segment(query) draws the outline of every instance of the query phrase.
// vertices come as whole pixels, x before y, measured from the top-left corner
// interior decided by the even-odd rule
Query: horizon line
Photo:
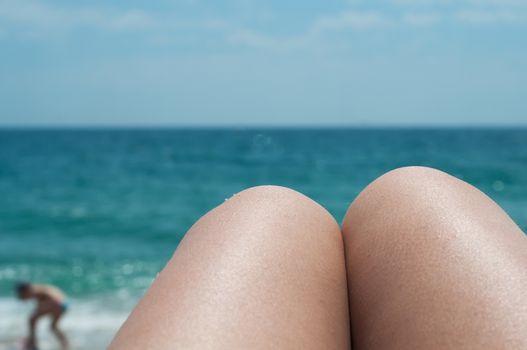
[[[527,123],[492,123],[470,124],[390,124],[385,124],[290,124],[207,124],[209,125],[201,124],[36,124],[32,125],[0,124],[0,130],[4,131],[9,130],[91,130],[158,130],[162,129],[173,130],[262,130],[268,129],[273,130],[287,129],[310,130],[320,129],[322,130],[343,129],[448,129],[511,129],[516,128],[523,129],[527,129]]]

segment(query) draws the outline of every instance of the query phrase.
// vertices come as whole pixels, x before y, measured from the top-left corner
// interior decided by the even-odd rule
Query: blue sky
[[[258,1],[248,0],[114,1],[80,0],[74,1],[0,0],[0,125],[28,126],[37,125],[405,125],[527,125],[527,0],[346,0]]]

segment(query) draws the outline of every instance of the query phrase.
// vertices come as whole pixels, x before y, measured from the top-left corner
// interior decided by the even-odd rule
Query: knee
[[[274,203],[277,199],[282,200],[290,198],[294,198],[296,200],[306,200],[311,201],[308,197],[290,188],[282,186],[272,185],[260,185],[258,186],[250,187],[243,190],[233,195],[229,200],[237,199],[241,198],[264,199],[262,200],[271,199]]]
[[[294,190],[287,187],[280,186],[274,185],[260,185],[258,186],[250,187],[243,190],[233,195],[229,200],[244,199],[248,198],[260,200],[271,200],[277,204],[276,201],[291,198],[299,199],[303,200],[305,199],[309,200],[309,198],[298,192]]]
[[[240,205],[253,208],[261,206],[267,210],[272,209],[278,209],[281,211],[290,211],[298,208],[293,208],[292,205],[299,206],[301,210],[311,209],[317,211],[325,212],[325,209],[323,208],[314,201],[301,193],[289,188],[275,185],[262,185],[245,189],[229,198],[226,203],[230,205]]]
[[[317,220],[336,227],[338,230],[338,225],[331,214],[327,210],[310,198],[301,193],[286,187],[270,185],[265,185],[248,188],[236,194],[224,204],[237,207],[238,210],[245,210],[252,219],[264,219],[269,220],[285,218],[294,219],[302,218],[304,220]]]
[[[418,166],[409,166],[392,170],[378,178],[365,188],[359,197],[361,199],[368,195],[381,195],[388,198],[412,195],[419,195],[441,188],[441,190],[447,190],[452,184],[458,180],[444,172],[433,168]]]
[[[266,231],[266,234],[292,234],[300,230],[290,228],[305,227],[312,224],[326,231],[336,232],[335,236],[340,238],[340,228],[330,213],[317,203],[301,193],[285,187],[267,185],[248,188],[234,195],[202,218],[196,225],[209,222],[216,225],[247,228],[246,233]]]
[[[387,221],[392,220],[394,216],[399,218],[404,217],[418,217],[434,211],[451,207],[452,200],[465,194],[476,191],[473,187],[437,169],[425,167],[412,166],[393,170],[381,176],[365,188],[350,206],[343,221],[344,231],[349,231],[351,227],[366,223],[370,224],[373,219]]]

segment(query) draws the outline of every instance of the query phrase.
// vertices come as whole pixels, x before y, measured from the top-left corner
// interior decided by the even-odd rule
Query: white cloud
[[[236,29],[232,28],[227,34],[227,39],[231,44],[257,48],[269,49],[282,51],[287,50],[302,49],[310,46],[316,41],[317,37],[310,32],[295,36],[272,36],[246,29]]]
[[[502,5],[527,5],[527,0],[393,0],[394,4],[403,6],[408,5],[408,6],[415,5],[444,5],[448,4],[452,5],[459,5],[464,6],[468,4],[481,5],[495,4]]]
[[[61,16],[57,12],[50,9],[35,2],[23,1],[5,0],[0,2],[0,18],[10,21],[25,23],[32,23],[42,25],[51,24],[59,20]]]
[[[501,23],[514,23],[525,22],[527,18],[524,14],[508,11],[484,11],[470,10],[461,11],[455,14],[455,18],[461,22],[470,23],[484,24]]]
[[[261,48],[277,48],[285,46],[286,43],[276,38],[258,33],[245,29],[240,29],[234,31],[228,35],[228,41],[233,44]]]
[[[431,15],[424,13],[408,13],[403,16],[403,22],[414,25],[427,25],[436,24],[442,20],[449,20],[467,24],[511,24],[523,22],[527,22],[527,0],[394,0],[393,3],[397,5],[402,11],[406,10],[409,11],[417,9],[424,10],[428,9],[432,11]]]
[[[120,30],[135,29],[141,29],[149,27],[153,25],[154,23],[153,19],[144,12],[139,10],[130,10],[128,11],[113,17],[107,19],[107,24],[111,28]]]
[[[326,16],[318,18],[313,24],[312,31],[316,33],[320,33],[328,31],[339,31],[349,29],[369,29],[381,26],[386,24],[386,20],[380,13],[374,12],[363,12],[347,11],[331,16]]]
[[[516,6],[527,6],[527,0],[468,0],[465,2],[477,5],[485,5]]]
[[[228,40],[231,44],[258,48],[282,50],[304,48],[319,44],[329,37],[355,30],[361,31],[388,27],[392,28],[406,26],[435,26],[448,21],[455,21],[463,23],[510,23],[523,21],[527,19],[519,13],[500,11],[477,11],[472,10],[459,12],[453,11],[448,12],[430,11],[410,11],[391,14],[376,12],[345,11],[331,15],[327,15],[316,18],[303,34],[296,36],[283,37],[269,35],[242,28],[231,27],[227,30]],[[400,0],[404,1],[429,1],[427,0]]]
[[[228,34],[228,41],[233,44],[252,47],[280,50],[284,50],[304,48],[314,44],[323,37],[344,31],[353,30],[361,30],[372,29],[387,24],[386,20],[381,14],[373,12],[343,12],[333,15],[316,18],[303,34],[295,36],[272,36],[246,29],[240,28],[231,28]]]
[[[33,39],[51,38],[67,36],[76,29],[81,28],[113,32],[138,32],[148,34],[147,39],[151,42],[167,45],[173,43],[174,33],[184,30],[189,31],[199,29],[227,32],[235,29],[230,23],[222,19],[208,17],[195,19],[186,17],[180,17],[173,13],[148,13],[140,9],[129,8],[125,9],[102,7],[53,6],[37,0],[0,0],[0,21],[4,28],[3,34],[0,39],[16,36]]]
[[[85,26],[105,29],[122,30],[141,29],[149,26],[153,24],[153,20],[144,12],[138,9],[122,10],[83,8],[82,9],[61,7],[63,8],[49,6],[37,1],[23,0],[0,0],[0,18],[15,25],[19,25],[25,29],[29,27],[33,29],[62,30]]]
[[[418,6],[422,7],[428,5],[432,5],[437,6],[454,3],[458,2],[459,3],[463,1],[464,0],[393,0],[392,3],[398,6],[403,7]]]
[[[139,9],[123,9],[103,7],[80,7],[76,5],[53,6],[38,0],[0,0],[0,21],[4,23],[0,38],[18,34],[27,35],[32,38],[67,34],[78,28],[86,28],[110,31],[135,31],[148,33],[148,40],[165,45],[173,44],[179,37],[173,33],[183,30],[189,31],[202,29],[221,33],[227,42],[235,45],[271,49],[293,49],[307,47],[323,43],[325,39],[343,37],[351,31],[362,31],[407,26],[435,26],[447,21],[484,24],[499,23],[520,23],[527,22],[527,8],[524,12],[520,7],[512,11],[513,6],[527,4],[527,0],[433,0],[392,0],[399,7],[396,12],[368,11],[353,11],[359,0],[349,0],[348,9],[332,14],[322,15],[313,19],[301,34],[288,36],[272,35],[265,32],[258,32],[223,19],[211,18],[195,19],[175,16],[177,14],[149,13]],[[420,7],[416,9],[412,5],[450,5],[441,9]],[[369,2],[360,0],[361,7]],[[464,10],[460,11],[458,6],[464,6]],[[385,6],[377,5],[379,9]]]
[[[442,20],[442,15],[438,13],[429,13],[431,12],[425,13],[410,12],[403,14],[402,21],[408,24],[418,26],[429,26],[434,25],[438,23]]]

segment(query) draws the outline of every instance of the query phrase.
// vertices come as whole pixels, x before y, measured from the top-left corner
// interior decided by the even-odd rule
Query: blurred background
[[[404,165],[425,165],[439,168],[477,186],[504,207],[523,230],[527,230],[527,0],[384,0],[266,1],[240,0],[120,1],[0,0],[0,350],[24,335],[31,306],[15,301],[11,286],[19,279],[56,284],[68,293],[72,305],[63,323],[75,349],[103,349],[177,246],[184,233],[201,215],[242,189],[263,183],[293,187],[320,202],[340,221],[349,203],[367,184],[386,171]],[[42,328],[43,349],[54,349],[54,342]]]

